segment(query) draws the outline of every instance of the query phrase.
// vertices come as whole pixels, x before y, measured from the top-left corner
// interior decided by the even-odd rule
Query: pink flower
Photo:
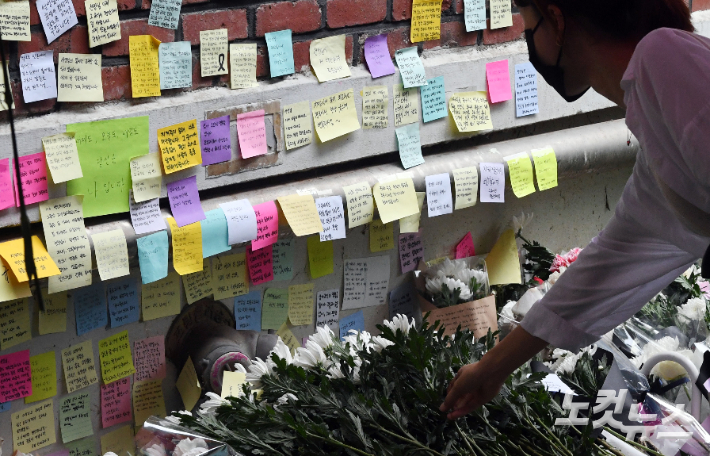
[[[574,248],[568,252],[561,255],[557,254],[550,269],[550,272],[559,272],[562,267],[567,268],[576,261],[582,249],[580,248]]]

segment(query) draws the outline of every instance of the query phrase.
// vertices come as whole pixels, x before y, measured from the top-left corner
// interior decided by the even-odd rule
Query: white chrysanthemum
[[[215,415],[216,409],[225,404],[230,404],[229,401],[222,399],[220,396],[213,392],[207,392],[206,394],[209,399],[203,403],[200,407],[200,413],[203,415]]]
[[[552,354],[552,357],[555,361],[551,363],[545,363],[551,370],[557,374],[571,374],[575,370],[577,362],[582,356],[585,353],[592,355],[596,354],[597,346],[593,344],[587,347],[582,348],[578,353],[575,353],[561,349],[555,349]]]
[[[269,357],[271,360],[271,354],[276,354],[280,358],[285,360],[287,364],[292,364],[293,360],[293,356],[292,355],[291,350],[283,341],[279,336],[277,342],[271,351]]]
[[[394,345],[394,342],[391,341],[380,336],[374,336],[372,339],[372,347],[375,351],[379,353],[380,352],[384,349],[389,346]]]
[[[31,454],[25,454],[19,451],[14,452],[14,456],[31,456]],[[103,454],[105,455],[102,456],[117,456],[116,453],[110,451]],[[0,456],[2,455],[2,452],[0,450]]]
[[[337,365],[332,365],[328,370],[328,372],[327,377],[332,380],[333,379],[340,379],[345,378],[345,376]]]
[[[695,321],[703,321],[705,318],[707,310],[705,300],[701,298],[692,298],[685,304],[681,305],[678,309],[678,314],[688,320]]]
[[[670,352],[675,352],[693,361],[693,352],[688,349],[679,349],[679,340],[675,337],[666,336],[658,340],[647,343],[644,347],[641,356],[630,359],[638,369],[649,359],[655,355]],[[680,376],[687,375],[686,370],[676,363],[668,362],[660,362],[651,371],[651,375],[662,378],[665,380],[672,380]],[[676,364],[674,366],[668,363]]]
[[[444,284],[446,284],[449,290],[453,292],[456,288],[460,288],[460,293],[459,298],[463,300],[471,300],[472,294],[467,284],[459,280],[441,275],[437,275],[436,277],[426,280],[426,289],[431,293],[437,293],[441,292]]]
[[[306,347],[301,347],[297,348],[297,352],[293,362],[294,365],[310,370],[319,365],[323,365],[327,360],[324,352],[320,345],[311,340],[306,342]]]
[[[173,456],[198,456],[208,450],[208,446],[204,439],[198,437],[194,439],[187,438],[179,442],[174,449]]]
[[[467,269],[467,265],[465,261],[459,260],[452,260],[447,258],[438,266],[437,275],[442,275],[452,277],[461,272],[462,270]]]
[[[309,337],[309,341],[312,341],[319,345],[321,348],[326,349],[334,344],[334,333],[329,327],[325,326],[320,326],[316,328],[316,333]]]
[[[516,301],[509,301],[501,310],[500,314],[507,323],[509,323],[513,320],[515,320],[515,316],[512,309],[516,305]]]
[[[481,270],[471,269],[464,269],[452,277],[466,284],[470,284],[472,278],[475,278],[476,282],[481,284],[486,282],[488,277],[486,272]]]
[[[513,226],[516,233],[523,230],[532,220],[534,216],[534,213],[526,214],[521,212],[520,218],[513,216]]]
[[[274,366],[275,366],[274,362],[270,360],[264,361],[257,357],[252,360],[248,368],[248,372],[246,374],[246,381],[251,384],[252,389],[257,389],[262,387],[261,381],[261,377],[265,375],[272,375]]]
[[[559,268],[559,271],[552,272],[550,275],[547,281],[550,286],[554,285],[559,279],[561,275],[565,272],[567,268],[563,266]]]
[[[297,396],[291,393],[286,393],[277,399],[277,403],[273,406],[274,410],[279,411],[279,406],[287,404],[290,401],[297,402],[298,400]]]
[[[371,336],[369,332],[365,331],[361,331],[359,332],[353,329],[349,330],[349,334],[343,337],[343,342],[350,346],[350,351],[351,355],[355,355],[357,351],[365,349],[369,350],[370,346]]]
[[[243,364],[239,363],[235,363],[234,367],[235,371],[241,373],[246,374],[248,373],[246,369]]]
[[[166,451],[165,447],[161,444],[159,443],[155,443],[149,447],[141,450],[145,452],[147,456],[166,456]]]
[[[173,424],[180,425],[181,423],[180,418],[172,415],[169,415],[165,417],[165,421],[166,420]],[[176,412],[181,415],[192,416],[192,412],[185,410],[180,411]]]
[[[406,335],[408,335],[410,330],[414,325],[414,319],[410,322],[406,315],[399,314],[394,316],[391,321],[384,320],[383,324],[393,331],[396,334],[398,330],[402,331]]]

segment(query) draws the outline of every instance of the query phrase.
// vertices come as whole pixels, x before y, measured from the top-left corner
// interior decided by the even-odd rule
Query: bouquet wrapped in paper
[[[176,420],[171,417],[161,419],[153,416],[147,419],[135,438],[139,454],[145,456],[242,456],[237,452],[227,444],[199,434],[194,431],[179,425]]]

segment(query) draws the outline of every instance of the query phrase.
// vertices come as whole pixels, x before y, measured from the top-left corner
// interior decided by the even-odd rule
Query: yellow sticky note
[[[87,340],[81,343],[69,347],[61,351],[62,362],[67,390],[70,393],[98,382],[95,367],[94,356],[92,344],[92,340]]]
[[[132,394],[135,426],[138,428],[142,426],[146,419],[153,415],[163,418],[167,414],[162,387],[162,379],[139,381],[134,381]]]
[[[31,41],[30,26],[30,5],[28,0],[14,1],[0,0],[0,31],[2,31],[2,37],[3,41]]]
[[[288,326],[286,322],[281,325],[281,327],[277,330],[277,334],[290,349],[293,355],[295,353],[297,348],[302,347],[298,340],[292,332]]]
[[[131,350],[127,331],[123,331],[114,335],[99,341],[99,351],[103,384],[108,384],[135,373]]]
[[[508,163],[510,180],[514,194],[519,198],[521,198],[535,192],[535,189],[533,181],[533,167],[529,157],[525,151],[517,154],[505,157],[506,162]]]
[[[310,62],[317,77],[320,83],[332,80],[350,77],[351,73],[347,62],[345,53],[346,35],[337,35],[311,41],[310,49]]]
[[[257,65],[257,47],[256,43],[229,43],[230,65],[230,85],[232,89],[247,88],[258,85],[256,77]]]
[[[420,211],[416,214],[400,219],[400,233],[418,233],[420,224],[421,215],[421,211],[425,200],[426,192],[416,192],[418,206]]]
[[[489,105],[486,91],[476,91],[474,92],[463,92],[453,94],[449,102],[449,108],[459,132],[473,132],[493,129]]]
[[[383,224],[381,220],[375,220],[369,225],[370,245],[370,252],[375,253],[394,249],[394,237],[393,222]]]
[[[454,178],[456,195],[455,210],[459,210],[474,206],[477,201],[479,179],[477,166],[454,169],[452,172]]]
[[[104,281],[120,277],[130,275],[128,258],[127,243],[123,230],[119,228],[111,231],[93,234],[92,239],[100,277]]]
[[[328,275],[333,273],[334,269],[333,263],[334,261],[333,246],[332,241],[325,241],[321,242],[319,236],[310,236],[307,241],[307,246],[311,278],[314,279]]]
[[[266,330],[271,329],[278,330],[280,326],[286,322],[288,318],[288,289],[283,289],[267,288],[264,294],[262,309],[262,330]]]
[[[396,127],[413,123],[418,123],[420,118],[419,109],[419,92],[418,87],[414,87],[407,89],[404,88],[402,84],[395,84],[393,87],[393,99],[395,126]]]
[[[223,371],[221,395],[222,399],[226,399],[228,397],[238,397],[242,391],[242,386],[246,381],[246,374],[241,372]]]
[[[180,228],[172,217],[168,217],[167,221],[171,231],[173,250],[173,265],[175,270],[181,275],[185,275],[201,271],[203,267],[202,242],[202,235],[201,224],[198,222],[190,224]]]
[[[62,102],[103,102],[104,98],[101,69],[102,54],[87,54],[59,53],[58,60],[58,81],[57,86],[58,94],[57,101]]]
[[[348,213],[349,229],[366,224],[372,221],[374,210],[374,204],[371,186],[366,182],[343,187]]]
[[[24,240],[20,238],[0,244],[0,255],[8,264],[19,282],[27,282],[29,279],[25,268],[24,247]],[[32,236],[31,240],[35,264],[38,278],[45,278],[61,274],[60,271],[48,253],[38,236]]]
[[[224,29],[208,30],[200,31],[200,54],[201,76],[205,77],[226,74],[228,74],[227,56],[228,52],[228,31],[225,27]]]
[[[106,454],[108,452],[112,452],[119,456],[133,456],[137,454],[134,439],[133,433],[130,426],[122,426],[115,430],[108,433],[101,437],[101,450],[102,454]]]
[[[502,234],[490,252],[486,257],[485,262],[486,262],[490,285],[522,284],[521,271],[514,231],[510,228]]]
[[[1,261],[0,264],[0,302],[18,299],[31,296],[31,291],[29,287],[29,282],[20,283],[10,271],[5,266]]]
[[[296,326],[301,325],[311,325],[313,322],[314,296],[314,283],[289,286],[288,305],[288,309],[289,319],[292,325]]]
[[[129,40],[130,68],[131,74],[132,94],[133,98],[161,96],[160,86],[159,63],[159,49],[160,41],[149,35],[130,35]]]
[[[26,298],[7,302],[0,304],[0,350],[4,350],[17,345],[31,340],[31,326],[28,301]]]
[[[227,299],[246,294],[249,292],[249,284],[246,261],[246,254],[243,252],[238,254],[225,255],[212,258],[212,263],[214,287],[214,299],[218,300]]]
[[[49,169],[54,183],[60,183],[83,177],[74,132],[63,133],[42,138],[43,147],[45,152],[47,165]]]
[[[194,365],[190,357],[189,356],[176,382],[176,386],[182,398],[185,409],[189,411],[192,410],[199,400],[201,395],[201,388]]]
[[[299,195],[296,194],[278,198],[279,204],[291,228],[296,236],[305,236],[323,231],[323,227],[312,195]]]
[[[289,150],[311,144],[313,133],[310,102],[308,100],[285,106],[283,112],[283,117],[285,136],[286,148]]]
[[[180,288],[180,277],[177,273],[170,271],[167,277],[149,284],[142,285],[142,312],[143,320],[146,321],[179,314],[181,309]],[[203,259],[200,258],[200,264]]]
[[[556,155],[554,151],[551,147],[539,150],[532,150],[532,154],[535,165],[535,169],[539,191],[542,191],[550,189],[558,186],[558,167]]]
[[[162,184],[161,161],[161,155],[158,153],[150,153],[145,155],[131,159],[130,164],[133,194],[135,202],[139,203],[160,197]]]
[[[56,357],[54,351],[53,351],[30,357],[30,362],[32,377],[32,395],[25,397],[25,404],[33,403],[53,397],[57,394],[57,374]]]
[[[379,183],[373,187],[373,193],[382,223],[388,223],[408,216],[417,214],[419,210],[416,194],[413,182],[411,178],[400,178],[384,183]]]
[[[25,453],[29,453],[56,443],[55,426],[53,408],[53,401],[51,399],[27,408],[16,413],[12,414],[12,436],[14,449]]]
[[[491,23],[490,27],[492,30],[505,27],[509,27],[513,25],[512,17],[511,2],[508,0],[490,0],[490,13]]]
[[[53,294],[48,294],[48,289],[42,289],[41,292],[45,310],[43,311],[38,309],[38,324],[39,334],[43,335],[66,332],[67,320],[67,294],[64,292]]]
[[[360,129],[360,126],[354,100],[354,89],[350,89],[312,102],[312,112],[316,131],[321,142],[325,142]]]
[[[211,296],[213,293],[213,276],[211,263],[209,259],[203,259],[203,269],[202,271],[182,276],[183,283],[187,302],[191,304],[204,298]]]
[[[363,129],[383,129],[388,127],[388,109],[389,101],[388,88],[385,86],[368,86],[363,89],[362,94],[363,100],[362,119]]]
[[[117,4],[117,0],[85,0],[85,9],[87,17],[89,41],[89,47],[93,47],[119,40],[121,39],[121,32]]]
[[[161,129],[157,131],[164,169],[166,174],[170,174],[180,170],[189,168],[198,165],[202,163],[201,151],[196,119],[184,122]]]
[[[413,43],[424,41],[436,40],[440,39],[441,23],[441,16],[442,0],[413,0],[411,26],[411,32],[410,41]]]

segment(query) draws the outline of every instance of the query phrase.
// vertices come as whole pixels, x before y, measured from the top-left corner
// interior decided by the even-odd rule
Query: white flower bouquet
[[[135,436],[135,440],[139,449],[138,454],[146,456],[240,456],[235,450],[225,443],[200,434],[180,425],[180,420],[173,416],[169,416],[163,419],[151,415],[145,422]],[[189,411],[181,411],[180,414],[192,416]],[[110,452],[103,456],[114,456]]]

